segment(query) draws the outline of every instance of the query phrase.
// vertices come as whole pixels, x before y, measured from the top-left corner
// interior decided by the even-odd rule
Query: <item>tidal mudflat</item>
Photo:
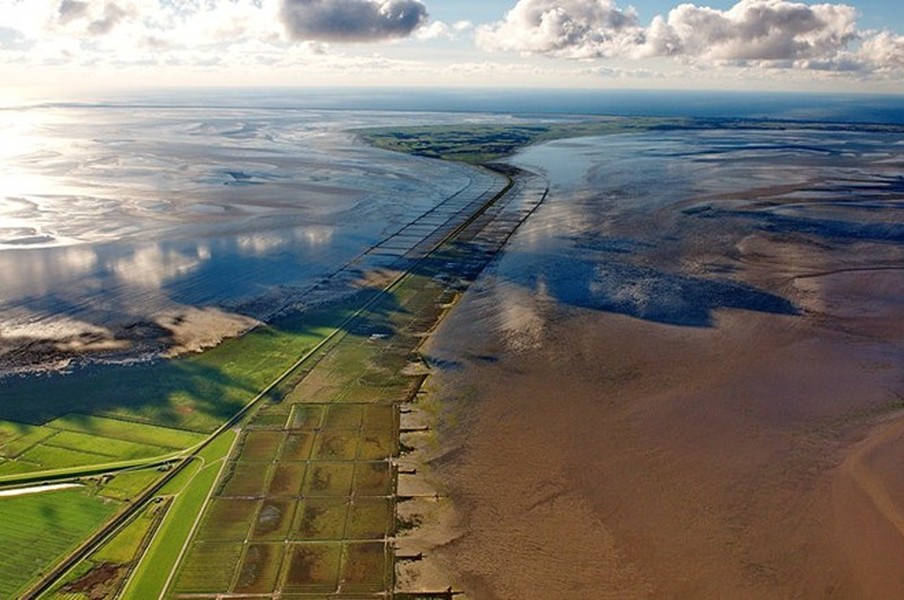
[[[0,372],[61,367],[76,358],[94,357],[108,361],[200,350],[311,299],[307,292],[312,286],[441,201],[472,186],[491,185],[482,172],[452,163],[430,163],[418,158],[369,148],[344,131],[353,127],[392,123],[445,122],[450,115],[264,109],[69,105],[6,109],[0,117],[5,142],[2,154],[0,228]]]
[[[810,132],[791,129],[784,131],[653,132],[550,142],[524,150],[510,162],[550,177],[549,199],[513,238],[507,252],[472,288],[427,347],[436,374],[430,381],[438,414],[438,443],[425,461],[441,494],[449,494],[456,510],[439,510],[422,537],[433,545],[415,576],[426,582],[446,580],[473,598],[678,597],[891,597],[904,588],[904,509],[901,472],[904,336],[904,148],[900,135]]]

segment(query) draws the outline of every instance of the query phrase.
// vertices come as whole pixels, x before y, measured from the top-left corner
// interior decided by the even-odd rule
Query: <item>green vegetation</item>
[[[161,494],[173,496],[172,503],[157,532],[124,591],[123,598],[159,598],[168,583],[170,575],[187,540],[194,530],[198,517],[201,513],[220,474],[224,459],[229,453],[236,438],[234,431],[226,430],[201,452],[198,458],[164,487]]]
[[[481,164],[494,161],[512,154],[519,149],[529,145],[556,139],[621,133],[668,127],[691,127],[693,122],[685,119],[599,117],[583,120],[517,124],[476,124],[363,129],[356,132],[368,143],[380,148],[427,157]]]
[[[204,439],[203,434],[133,422],[80,414],[69,414],[54,420],[43,426],[23,426],[21,435],[8,441],[2,450],[9,459],[0,465],[0,479],[8,479],[15,475],[34,474],[34,480],[43,472],[118,463],[125,461],[137,461],[170,455],[197,444]]]
[[[156,502],[149,505],[142,510],[108,541],[93,552],[75,568],[64,576],[43,598],[63,598],[75,600],[90,600],[98,598],[113,598],[119,593],[137,559],[165,514],[168,502]]]
[[[111,476],[105,476],[99,492],[104,496],[113,499],[131,501],[163,475],[158,469],[139,469],[130,471],[121,471]]]
[[[55,435],[58,432],[50,428],[30,426],[25,425],[27,432],[20,436],[6,442],[0,451],[3,456],[10,458],[17,458],[30,449],[40,443]]]
[[[28,585],[79,544],[81,540],[113,515],[120,505],[110,500],[90,494],[88,490],[81,488],[38,493],[0,499],[0,537],[3,541],[3,551],[0,555],[0,598],[16,598]]]
[[[47,423],[47,427],[59,430],[87,433],[95,437],[99,436],[132,442],[138,444],[174,449],[184,449],[195,445],[204,439],[203,435],[188,431],[133,422],[84,414],[71,413]]]
[[[474,164],[485,164],[511,155],[523,147],[551,140],[651,130],[702,129],[723,129],[727,128],[763,130],[810,129],[832,131],[865,131],[881,133],[903,133],[904,127],[897,125],[873,124],[841,124],[780,120],[709,118],[605,117],[583,117],[579,119],[499,124],[471,124],[359,129],[354,131],[368,143],[383,149],[427,157],[458,161]]]
[[[297,315],[254,330],[241,337],[232,339],[207,352],[179,359],[145,364],[80,371],[71,374],[22,379],[4,383],[4,400],[0,405],[0,420],[28,425],[42,425],[66,415],[66,428],[79,427],[78,420],[84,418],[86,432],[93,433],[91,418],[103,417],[199,432],[210,432],[231,417],[304,354],[340,326],[350,310],[348,306],[335,306],[301,316]],[[106,429],[108,437],[123,438],[114,430]],[[169,445],[159,438],[155,444]],[[0,449],[2,455],[9,456],[4,447]]]

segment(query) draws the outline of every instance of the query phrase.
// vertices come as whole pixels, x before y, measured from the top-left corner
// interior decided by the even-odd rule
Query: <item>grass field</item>
[[[75,568],[68,573],[50,590],[41,596],[42,599],[88,600],[116,597],[150,536],[159,524],[167,508],[167,502],[155,502],[148,505],[107,542],[93,552]]]
[[[299,316],[287,317],[200,354],[169,361],[77,371],[70,374],[12,380],[4,385],[4,402],[0,404],[0,420],[24,425],[42,425],[66,415],[76,414],[108,417],[200,432],[210,432],[250,401],[256,394],[342,323],[355,303],[351,300],[347,306],[338,305]]]
[[[122,471],[117,473],[111,477],[107,477],[100,488],[99,493],[106,497],[119,500],[130,500],[136,497],[154,482],[162,477],[163,473],[153,468],[149,469],[144,469],[128,471]]]
[[[83,538],[109,518],[120,507],[119,503],[89,494],[83,489],[68,489],[0,499],[0,537],[3,541],[3,551],[0,555],[0,598],[14,598],[32,581],[81,542]]]
[[[76,413],[63,416],[41,426],[26,425],[20,428],[8,421],[2,429],[14,429],[22,434],[17,437],[13,437],[0,450],[7,459],[0,467],[0,477],[60,469],[73,468],[166,456],[193,446],[205,438],[203,434],[165,427]]]
[[[647,130],[656,127],[688,127],[693,125],[688,119],[636,118],[602,117],[578,121],[516,124],[481,124],[401,127],[364,129],[356,132],[368,143],[380,148],[426,157],[460,161],[475,164],[487,163],[510,155],[523,147],[540,142],[571,137],[589,136]]]
[[[194,432],[119,419],[114,419],[85,414],[71,413],[47,423],[47,427],[63,431],[79,432],[102,437],[130,442],[137,444],[173,449],[184,449],[195,445],[204,439],[204,435]]]
[[[125,589],[122,597],[139,600],[161,597],[168,583],[170,575],[178,560],[183,546],[194,530],[196,520],[201,513],[222,468],[222,461],[229,453],[236,439],[235,433],[230,430],[223,433],[200,453],[200,459],[196,461],[165,486],[161,494],[173,495],[173,501],[162,523]]]

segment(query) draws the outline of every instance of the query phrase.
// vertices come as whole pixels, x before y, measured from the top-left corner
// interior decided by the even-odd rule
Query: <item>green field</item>
[[[690,126],[692,121],[681,119],[599,117],[601,118],[541,123],[509,124],[483,124],[420,126],[364,129],[356,131],[366,142],[379,148],[421,156],[481,164],[501,159],[528,145],[556,139],[648,130],[652,128]]]
[[[3,551],[0,555],[0,598],[14,598],[31,582],[74,548],[88,535],[114,514],[121,505],[117,502],[91,495],[84,489],[68,489],[13,497],[0,498],[0,537],[3,541]]]
[[[114,366],[59,375],[4,381],[4,397],[0,407],[0,418],[8,423],[27,425],[42,425],[66,415],[78,427],[76,415],[107,417],[198,432],[210,432],[231,417],[300,357],[340,326],[358,299],[352,299],[347,306],[334,306],[300,316],[286,317],[268,326],[262,326],[241,337],[228,340],[219,346],[204,353],[178,359],[137,365]],[[107,430],[108,437],[120,437],[115,431]],[[6,455],[5,444],[0,449],[0,455]],[[158,439],[156,444],[167,445]]]
[[[75,600],[92,600],[98,598],[114,598],[120,590],[148,540],[159,524],[169,504],[165,502],[153,502],[143,509],[108,541],[99,547],[67,574],[48,592],[40,598]]]
[[[176,452],[195,445],[205,438],[203,434],[182,430],[116,419],[79,414],[69,414],[52,421],[43,426],[27,425],[19,429],[15,424],[7,422],[0,424],[18,430],[23,434],[10,439],[1,450],[8,459],[0,465],[0,477],[47,471],[116,463],[172,455]]]
[[[583,117],[579,119],[559,119],[554,121],[522,123],[443,125],[360,129],[355,131],[364,141],[378,148],[420,156],[478,164],[485,164],[511,155],[527,146],[551,140],[653,130],[695,130],[737,128],[760,130],[780,130],[786,128],[844,131],[856,130],[883,133],[901,133],[904,128],[898,125],[870,124],[831,124],[801,121],[708,118],[704,119],[644,117]]]
[[[59,430],[86,433],[95,437],[99,436],[131,442],[137,444],[172,449],[184,449],[195,445],[205,438],[202,434],[169,427],[163,427],[117,419],[108,418],[84,414],[71,413],[47,423],[47,427]]]
[[[224,459],[229,453],[236,439],[235,433],[227,429],[202,451],[196,460],[164,487],[161,494],[173,496],[173,501],[161,525],[126,586],[123,597],[139,600],[161,597],[184,545],[194,530],[196,522],[203,509],[220,474]]]

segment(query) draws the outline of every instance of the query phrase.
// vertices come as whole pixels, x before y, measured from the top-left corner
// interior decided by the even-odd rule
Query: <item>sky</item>
[[[37,87],[68,92],[120,88],[223,86],[417,87],[760,90],[904,93],[904,3],[899,0],[859,0],[815,2],[788,0],[702,0],[696,4],[656,0],[383,0],[0,0],[0,86],[10,89]]]

